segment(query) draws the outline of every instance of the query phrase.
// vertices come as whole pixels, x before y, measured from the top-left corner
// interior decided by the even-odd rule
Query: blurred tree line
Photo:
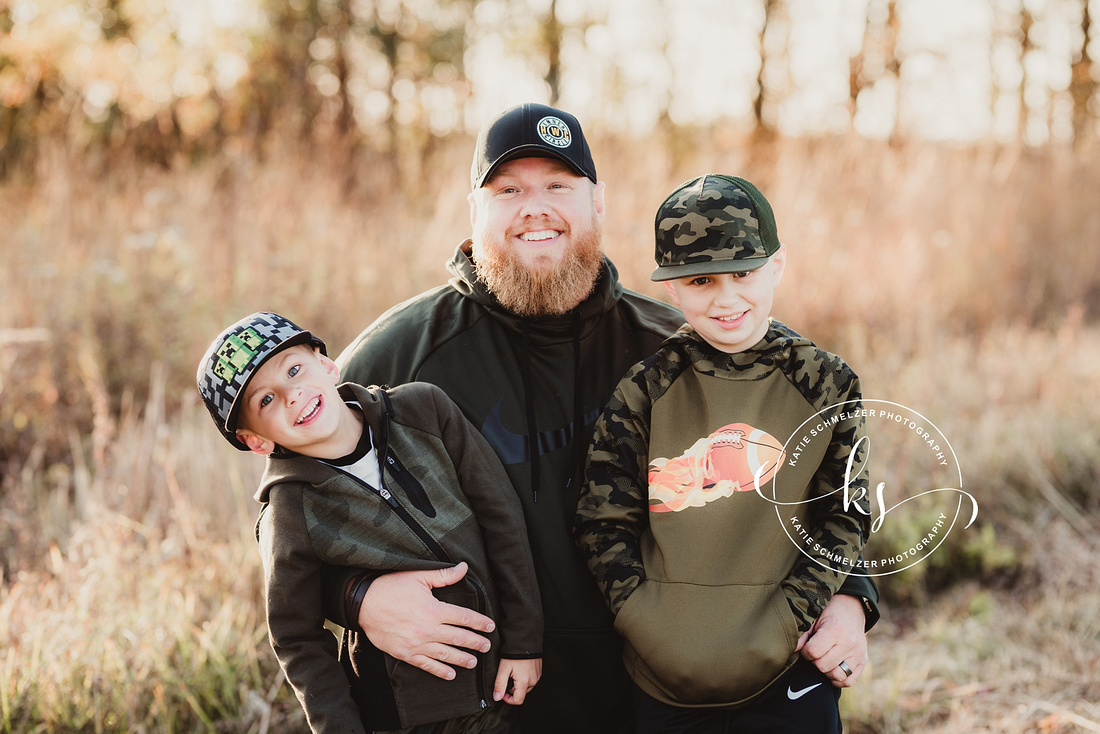
[[[542,80],[547,101],[556,102],[571,79],[585,75],[583,53],[593,27],[611,23],[610,4],[563,0],[263,0],[225,0],[224,4],[187,4],[179,0],[0,0],[0,177],[33,159],[40,141],[60,137],[97,152],[125,148],[158,163],[204,156],[232,141],[254,147],[277,131],[309,140],[333,140],[390,153],[423,150],[433,138],[464,129],[475,86],[466,66],[471,49],[491,38]],[[992,77],[991,105],[1016,106],[1015,139],[1051,139],[1050,130],[1062,124],[1060,138],[1078,145],[1095,138],[1100,111],[1094,18],[1100,0],[985,0],[991,29],[989,59],[999,61]],[[905,42],[907,9],[921,0],[865,0],[861,43],[848,59],[848,113],[853,123],[875,90],[889,89],[894,109],[893,135],[905,133],[904,68],[914,48]],[[803,6],[796,0],[759,0],[737,6],[755,12],[759,58],[748,124],[762,132],[775,131],[775,109],[789,89],[790,18]],[[666,54],[676,14],[685,6],[672,0],[650,0],[645,21],[664,33],[652,54]],[[597,95],[606,106],[625,98],[623,69],[599,78]],[[655,119],[667,122],[674,99],[672,89],[651,96]],[[1049,69],[1054,45],[1063,50],[1064,70]]]

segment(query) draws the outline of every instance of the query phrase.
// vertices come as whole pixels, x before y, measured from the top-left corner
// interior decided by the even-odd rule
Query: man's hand
[[[493,620],[470,609],[441,602],[432,595],[431,589],[454,584],[465,576],[468,566],[464,561],[453,567],[430,571],[407,571],[384,574],[372,582],[364,597],[360,608],[358,622],[372,644],[383,652],[445,680],[455,678],[454,666],[473,668],[478,658],[461,648],[483,652],[489,651],[490,640],[471,630],[490,632],[495,628]]]
[[[541,676],[542,668],[542,658],[534,659],[502,659],[500,663],[495,681],[493,696],[494,701],[503,701],[512,705],[519,705],[523,703],[527,694],[535,685]],[[509,681],[513,684],[509,688]]]
[[[813,662],[820,671],[830,678],[836,687],[851,687],[859,679],[869,660],[865,629],[865,613],[859,599],[845,594],[837,594],[829,602],[811,629],[800,637],[796,649],[801,651],[803,657]],[[842,662],[848,671],[841,668]]]

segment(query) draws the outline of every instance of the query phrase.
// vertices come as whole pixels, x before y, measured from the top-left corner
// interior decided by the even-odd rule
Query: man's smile
[[[561,231],[548,229],[546,230],[541,230],[521,233],[518,237],[527,242],[538,242],[552,239],[560,235]]]

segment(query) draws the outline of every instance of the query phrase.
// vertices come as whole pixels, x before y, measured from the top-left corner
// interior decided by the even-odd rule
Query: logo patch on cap
[[[220,349],[216,352],[217,360],[213,368],[214,374],[230,383],[250,362],[266,339],[258,334],[253,328],[249,327],[238,334],[228,336]]]
[[[570,146],[572,141],[572,134],[567,124],[559,118],[554,116],[545,116],[537,123],[537,130],[538,134],[542,140],[549,144],[559,148],[566,148]]]

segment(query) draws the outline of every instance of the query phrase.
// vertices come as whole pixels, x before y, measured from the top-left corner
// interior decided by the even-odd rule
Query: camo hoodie
[[[316,732],[355,732],[413,726],[473,713],[489,705],[500,656],[516,659],[541,657],[542,613],[520,507],[498,460],[485,442],[438,387],[414,383],[385,391],[346,383],[339,388],[342,396],[361,405],[383,479],[379,488],[320,460],[296,455],[271,455],[255,498],[264,505],[256,528],[263,560],[267,617],[271,643]],[[323,624],[321,592],[326,563],[378,570],[439,569],[464,560],[471,568],[461,583],[443,590],[447,601],[474,609],[498,621],[491,649],[474,670],[458,669],[456,679],[447,682],[382,654],[361,635],[345,631],[338,663],[336,640]]]
[[[862,495],[859,508],[845,505],[843,488],[849,454],[858,446],[853,464],[860,467],[866,452],[859,440],[865,433],[858,402],[833,411],[840,419],[834,424],[814,418],[825,407],[861,398],[858,378],[841,359],[818,348],[774,319],[764,338],[749,350],[731,355],[714,349],[686,326],[626,375],[597,422],[577,517],[577,539],[625,641],[624,663],[636,684],[655,699],[677,706],[734,706],[748,703],[796,661],[795,645],[841,585],[869,533],[865,473],[849,482],[852,498]],[[814,440],[788,442],[789,437],[808,435],[814,429]],[[818,564],[822,552],[842,560]]]

